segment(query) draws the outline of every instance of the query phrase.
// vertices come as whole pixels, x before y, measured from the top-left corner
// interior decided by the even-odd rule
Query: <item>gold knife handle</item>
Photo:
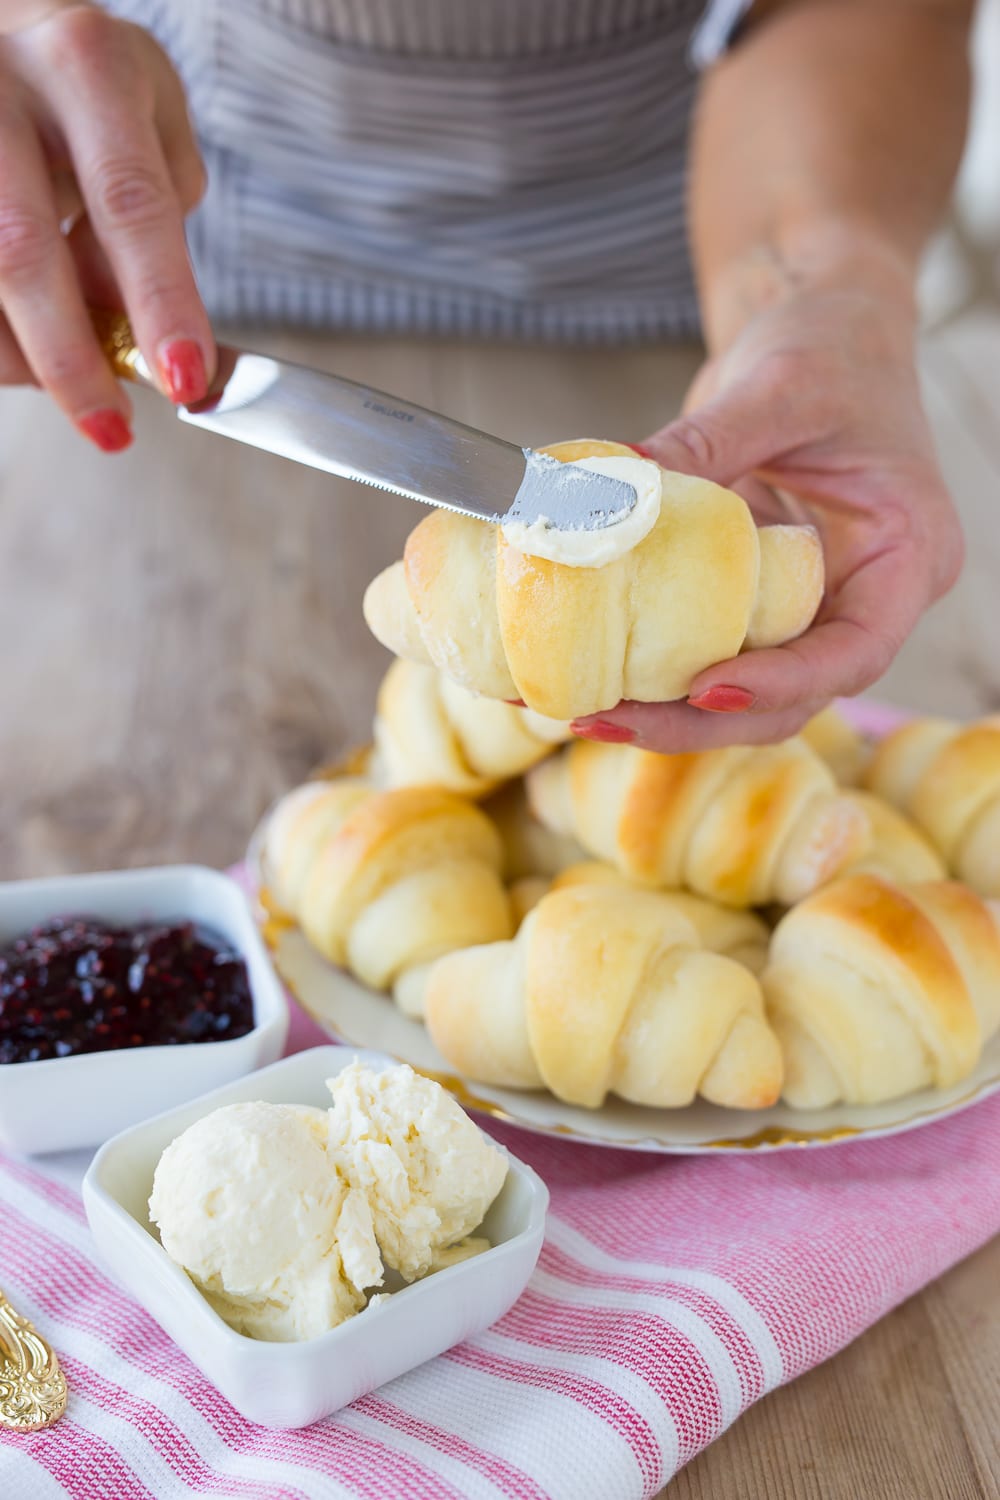
[[[88,311],[103,353],[115,377],[147,387],[163,396],[163,390],[151,371],[137,344],[128,316],[123,312],[90,307]],[[189,403],[189,410],[196,411],[213,408],[223,392],[239,358],[240,351],[217,345],[215,373],[209,384],[206,394],[199,402]]]
[[[159,390],[158,384],[153,377],[136,341],[127,315],[122,312],[91,308],[90,313],[92,322],[106,360],[117,378]]]

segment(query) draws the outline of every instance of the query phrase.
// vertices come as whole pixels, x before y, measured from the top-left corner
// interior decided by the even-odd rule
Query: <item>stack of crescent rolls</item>
[[[412,533],[404,560],[374,581],[365,602],[372,630],[399,652],[379,690],[372,747],[354,773],[306,784],[280,800],[266,826],[262,870],[269,898],[324,956],[423,1021],[450,1067],[472,1079],[510,1088],[546,1089],[570,1104],[598,1109],[609,1095],[667,1110],[700,1098],[735,1109],[875,1103],[925,1088],[947,1088],[971,1072],[1000,1024],[1000,717],[965,726],[939,719],[912,720],[872,747],[832,708],[782,744],[667,755],[573,738],[568,720],[631,698],[675,697],[701,668],[744,647],[787,640],[807,627],[822,595],[821,556],[809,527],[755,528],[741,497],[702,481],[663,473],[661,516],[647,537],[614,563],[587,569],[516,555],[496,530],[444,511],[431,514]],[[630,452],[615,444],[569,443],[549,450],[563,460]]]

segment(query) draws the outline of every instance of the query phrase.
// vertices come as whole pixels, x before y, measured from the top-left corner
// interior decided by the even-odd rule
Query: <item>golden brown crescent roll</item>
[[[365,776],[339,776],[331,779],[311,781],[285,794],[271,811],[267,823],[263,853],[263,875],[272,908],[297,922],[300,911],[303,885],[319,851],[338,831],[354,810],[373,797],[375,790]]]
[[[948,873],[943,860],[919,828],[883,798],[861,790],[849,789],[844,794],[866,814],[871,830],[871,842],[863,854],[842,873],[875,873],[891,881],[904,883],[944,879]]]
[[[277,905],[297,920],[309,941],[334,963],[346,968],[375,989],[393,989],[398,1003],[409,1013],[420,1012],[424,967],[452,949],[508,937],[512,930],[511,912],[500,876],[502,849],[496,829],[478,808],[441,789],[417,787],[378,791],[358,778],[297,788],[277,805],[265,836],[264,867]]]
[[[530,911],[534,909],[544,896],[548,894],[552,887],[552,881],[547,877],[539,875],[527,875],[514,880],[508,887],[508,896],[514,929],[516,931]]]
[[[950,871],[983,895],[1000,897],[1000,715],[966,725],[944,719],[922,718],[903,725],[878,744],[864,778],[866,786],[915,820],[942,855]]]
[[[865,873],[839,879],[785,914],[772,936],[770,959],[762,977],[769,1017],[781,1042],[785,1063],[784,1099],[795,1108],[818,1108],[838,1102],[875,1103],[931,1086],[945,1089],[974,1069],[984,1043],[1000,1026],[1000,934],[995,911],[975,893],[957,883],[933,882],[902,887]]]
[[[699,948],[693,924],[657,892],[585,884],[550,893],[529,913],[515,940],[454,952],[433,965],[427,977],[426,1020],[434,1042],[452,1067],[475,1080],[516,1088],[547,1088],[561,1100],[597,1109],[609,1093],[646,1105],[673,1109],[690,1103],[696,1095],[734,1108],[762,1108],[777,1100],[783,1078],[780,1051],[765,1018],[759,983],[744,966]]]
[[[503,787],[481,805],[498,830],[504,850],[503,870],[505,879],[512,882],[527,877],[553,877],[568,866],[584,860],[587,853],[576,839],[553,831],[540,821],[529,808],[524,780],[519,779]]]
[[[663,891],[662,898],[692,923],[701,947],[733,959],[759,974],[766,964],[770,934],[769,926],[756,914],[747,910],[731,908],[686,891]],[[547,888],[557,890],[588,884],[610,884],[634,890],[640,889],[614,866],[598,861],[583,861],[560,872]],[[536,905],[545,891],[536,889],[532,905]],[[520,898],[522,906],[531,893],[525,890]]]
[[[728,906],[741,907],[771,903],[792,904],[840,872],[867,847],[871,834],[865,812],[836,787],[831,771],[800,738],[774,745],[663,755],[627,747],[579,741],[533,769],[526,777],[530,805],[539,819],[555,832],[577,838],[590,853],[610,862],[641,884],[690,890]]]
[[[830,767],[838,783],[843,786],[856,786],[872,750],[869,743],[835,705],[829,705],[805,724],[800,732],[802,737]]]
[[[376,751],[374,777],[381,784],[390,787],[415,784],[438,785],[472,797],[479,797],[541,760],[569,737],[569,725],[546,719],[530,710],[473,694],[433,668],[400,658],[391,665],[379,689],[374,729]]]
[[[519,699],[547,718],[567,720],[609,708],[624,698],[659,702],[684,696],[693,677],[705,667],[736,655],[744,647],[775,645],[799,635],[812,620],[823,593],[823,558],[818,536],[811,526],[777,526],[758,530],[742,497],[706,480],[659,470],[660,510],[651,530],[625,554],[599,567],[573,566],[524,552],[508,542],[501,530],[444,509],[432,512],[410,534],[403,559],[377,576],[366,593],[363,612],[374,635],[397,655],[437,667],[465,687],[499,700]],[[582,440],[542,450],[565,462],[598,458],[656,467],[622,444]]]

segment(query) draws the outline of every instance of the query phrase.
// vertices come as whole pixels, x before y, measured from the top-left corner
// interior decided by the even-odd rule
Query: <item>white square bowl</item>
[[[114,1277],[140,1302],[234,1407],[247,1419],[268,1427],[295,1428],[312,1423],[490,1326],[512,1306],[529,1281],[542,1245],[548,1191],[534,1172],[507,1152],[508,1176],[482,1227],[493,1248],[406,1287],[320,1337],[297,1343],[263,1343],[234,1332],[215,1312],[183,1270],[167,1256],[148,1217],[148,1201],[156,1165],[165,1146],[195,1121],[221,1105],[255,1100],[323,1106],[330,1103],[326,1082],[357,1057],[377,1071],[397,1064],[382,1054],[326,1045],[299,1053],[253,1075],[126,1131],[98,1152],[83,1183],[84,1202],[92,1233]]]
[[[96,1146],[134,1123],[274,1061],[282,1054],[288,1027],[288,1008],[284,993],[241,890],[228,876],[201,866],[177,866],[0,883],[0,946],[44,921],[61,916],[88,915],[121,925],[148,920],[190,920],[212,929],[229,942],[246,962],[254,1012],[254,1028],[243,1037],[211,1042],[112,1050],[44,1060],[0,1065],[0,1146],[31,1154]]]

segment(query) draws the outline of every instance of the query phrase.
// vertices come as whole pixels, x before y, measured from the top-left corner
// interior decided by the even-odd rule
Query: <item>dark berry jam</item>
[[[0,1065],[111,1050],[225,1040],[242,1036],[253,1028],[253,1009],[245,963],[219,935],[189,923],[151,923],[119,928],[89,917],[55,919],[0,947]]]

